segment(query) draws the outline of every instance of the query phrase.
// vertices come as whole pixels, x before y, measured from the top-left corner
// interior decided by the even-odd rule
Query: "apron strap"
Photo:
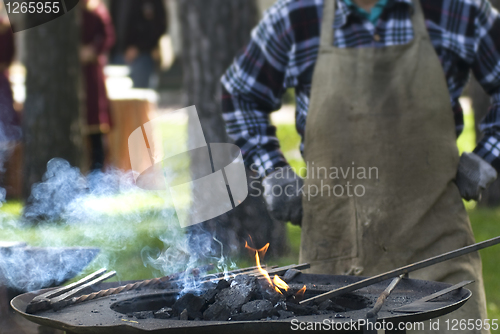
[[[341,0],[324,0],[322,22],[321,26],[320,41],[320,49],[329,49],[333,48],[334,34],[333,28],[335,19],[335,6],[336,2]],[[419,37],[421,38],[428,39],[429,37],[428,31],[425,23],[425,19],[421,5],[420,0],[413,0],[414,11],[412,17],[412,21],[414,32],[415,37]]]
[[[413,0],[414,11],[412,17],[412,23],[415,37],[419,37],[425,39],[429,39],[429,35],[425,22],[425,17],[422,8],[420,0]]]
[[[333,46],[333,39],[334,33],[333,27],[335,16],[335,6],[336,0],[324,0],[323,10],[322,21],[320,36],[320,49],[331,49]]]

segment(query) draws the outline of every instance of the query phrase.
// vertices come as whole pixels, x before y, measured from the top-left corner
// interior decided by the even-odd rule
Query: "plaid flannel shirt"
[[[301,152],[303,148],[303,141],[313,73],[319,47],[320,27],[324,0],[279,0],[268,10],[259,24],[253,31],[251,41],[235,60],[222,78],[222,103],[223,115],[229,135],[242,150],[247,165],[263,176],[287,164],[276,137],[276,129],[270,122],[269,114],[280,108],[283,94],[287,88],[294,87],[296,94],[296,128],[302,139]],[[487,0],[420,0],[422,5],[430,38],[440,60],[447,80],[458,136],[463,129],[463,112],[458,100],[468,80],[470,69],[492,100],[491,107],[480,127],[485,135],[474,151],[500,171],[500,16]],[[360,16],[343,2],[337,0],[334,28],[334,45],[339,48],[356,47],[382,47],[408,43],[414,38],[411,20],[413,5],[411,0],[390,0],[376,25]]]

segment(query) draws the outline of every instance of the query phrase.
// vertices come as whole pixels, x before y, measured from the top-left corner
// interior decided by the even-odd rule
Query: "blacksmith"
[[[482,190],[496,178],[500,165],[500,17],[487,0],[280,0],[269,9],[253,34],[249,44],[223,77],[223,111],[229,134],[242,149],[247,164],[264,178],[265,199],[270,211],[277,219],[302,225],[300,261],[311,263],[313,273],[346,274],[370,276],[474,243],[473,233],[462,200],[478,199]],[[455,283],[464,280],[474,280],[472,300],[448,317],[456,319],[487,319],[481,260],[477,253],[416,272],[411,277]],[[459,98],[468,80],[470,69],[492,99],[492,107],[481,126],[485,135],[473,152],[459,156],[455,139],[463,128],[463,116]],[[282,95],[288,87],[294,87],[296,96],[296,128],[302,139],[301,149],[308,168],[308,176],[302,181],[289,166],[281,151],[269,114],[280,107]],[[351,173],[338,177],[312,171],[330,171],[332,167],[347,169],[352,166],[377,169],[377,178],[359,178]],[[489,333],[485,328],[466,333]],[[352,186],[350,194],[339,190]],[[446,326],[442,325],[439,332],[446,333]]]

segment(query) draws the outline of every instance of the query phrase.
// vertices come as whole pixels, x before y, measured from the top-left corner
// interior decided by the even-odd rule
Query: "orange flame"
[[[271,287],[278,293],[283,294],[281,290],[288,291],[289,287],[287,283],[284,281],[276,274],[272,281],[267,271],[262,268],[260,262],[260,257],[264,258],[265,255],[269,246],[268,242],[263,248],[257,249],[250,247],[246,241],[245,243],[245,248],[255,252],[255,259],[258,270],[268,282]],[[306,286],[305,285],[297,292],[296,296],[301,297],[303,296],[306,290]]]
[[[271,280],[269,275],[266,270],[265,270],[261,267],[259,253],[261,253],[263,257],[267,251],[268,247],[269,247],[269,243],[268,243],[263,247],[260,249],[255,249],[249,246],[247,242],[245,244],[245,248],[255,252],[255,258],[257,267],[259,271],[266,279],[269,282],[270,286],[274,286],[272,281]]]
[[[273,282],[275,286],[275,290],[280,293],[281,293],[280,289],[287,291],[288,291],[289,287],[286,282],[285,282],[277,275],[275,275],[273,281]]]
[[[245,244],[245,248],[255,252],[255,258],[257,267],[259,271],[264,277],[268,282],[271,287],[278,293],[282,294],[281,290],[288,291],[289,287],[279,276],[275,275],[272,281],[267,271],[262,268],[260,262],[260,255],[263,258],[270,244],[268,243],[260,249],[255,249],[249,246],[247,242]]]
[[[296,296],[300,297],[304,297],[302,296],[304,295],[306,290],[306,286],[305,285],[297,292]]]

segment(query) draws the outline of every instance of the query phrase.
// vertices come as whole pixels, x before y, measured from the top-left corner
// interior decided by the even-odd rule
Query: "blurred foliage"
[[[294,124],[278,124],[277,127],[277,136],[280,142],[282,152],[283,152],[288,162],[300,176],[304,177],[306,171],[305,167],[305,163],[301,155],[300,150],[300,137],[297,132]]]
[[[498,245],[480,251],[483,263],[483,275],[487,299],[488,315],[490,319],[500,319],[500,268],[498,264],[498,255],[500,251],[500,246]],[[483,241],[500,235],[500,208],[491,209],[482,207],[469,210],[469,215],[477,242]]]
[[[288,88],[283,95],[282,99],[282,103],[285,104],[295,104],[295,100],[296,98],[295,93],[295,89],[293,88]]]
[[[464,118],[464,130],[458,139],[457,142],[460,154],[464,152],[472,152],[476,145],[476,137],[475,126],[474,115],[472,111],[465,111]]]

